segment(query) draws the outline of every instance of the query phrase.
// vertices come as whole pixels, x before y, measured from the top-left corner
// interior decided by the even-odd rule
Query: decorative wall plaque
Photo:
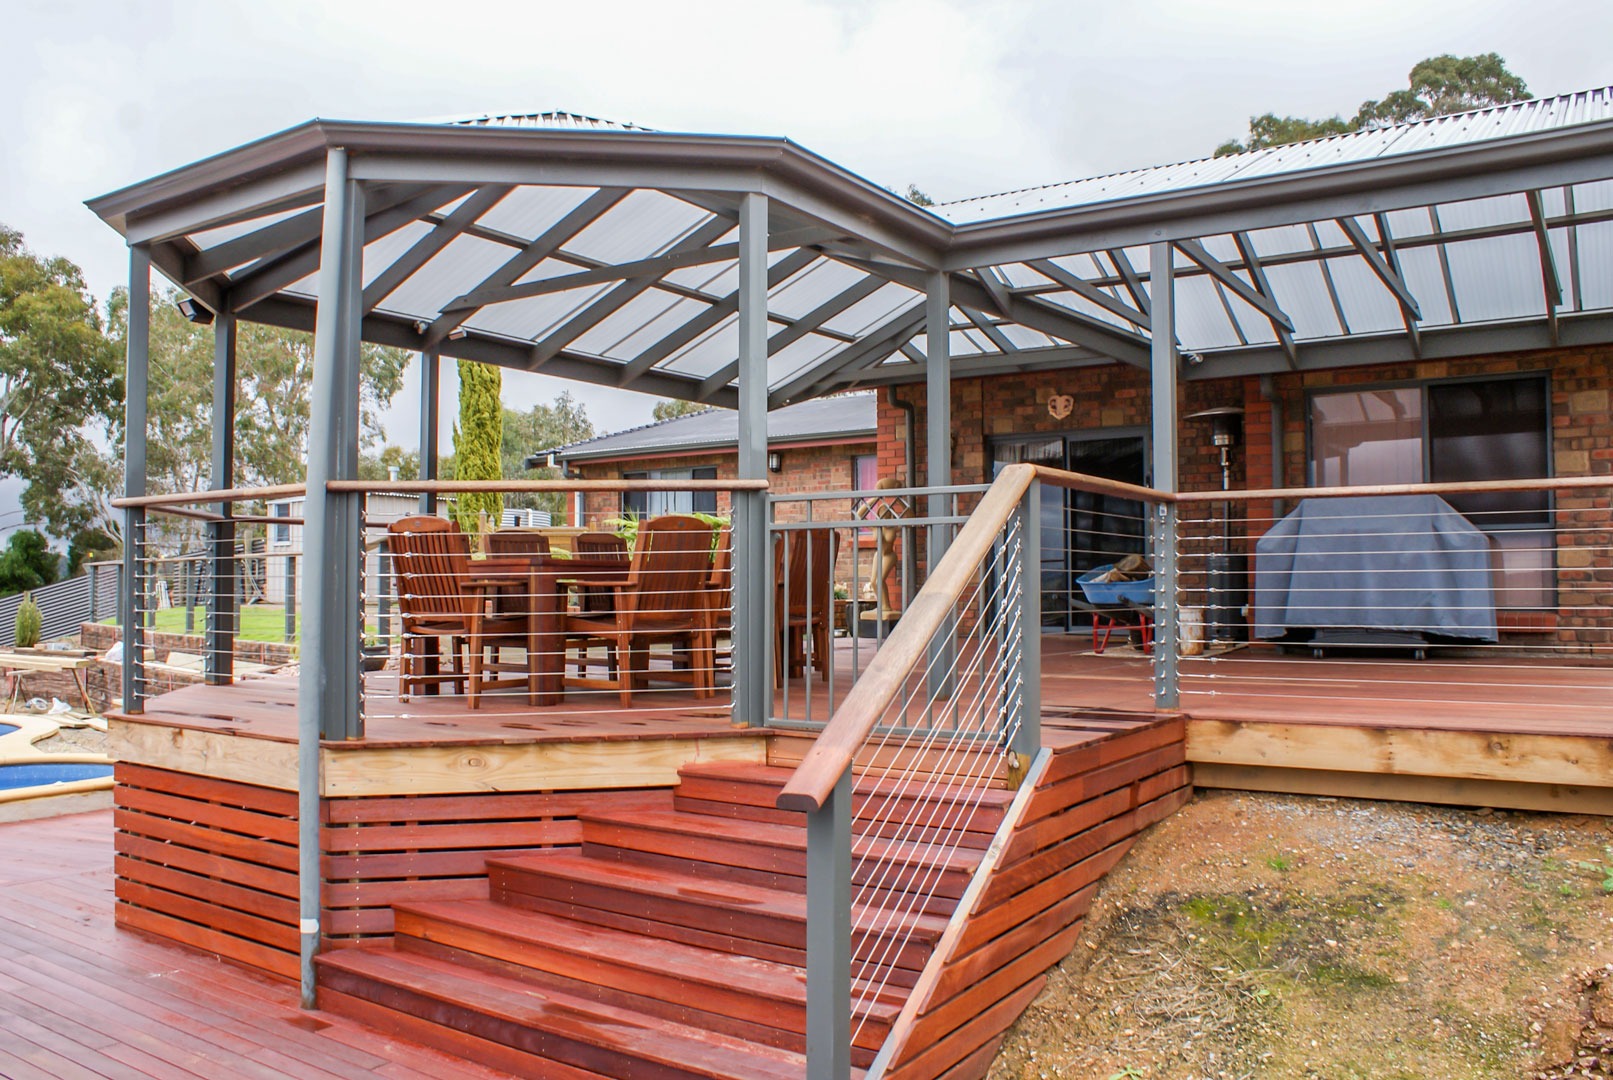
[[[1075,401],[1072,395],[1064,394],[1059,394],[1051,397],[1048,402],[1048,411],[1054,419],[1063,420],[1073,413]]]

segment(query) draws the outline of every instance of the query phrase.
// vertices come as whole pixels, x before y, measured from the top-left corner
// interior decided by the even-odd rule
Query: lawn
[[[282,607],[269,605],[247,605],[240,609],[240,639],[245,640],[271,642],[284,642],[284,611]],[[185,633],[185,608],[176,606],[155,611],[154,630],[163,633]],[[205,609],[198,607],[194,611],[194,633],[205,632]],[[299,633],[301,614],[296,616]],[[108,619],[107,623],[115,623],[117,619]]]

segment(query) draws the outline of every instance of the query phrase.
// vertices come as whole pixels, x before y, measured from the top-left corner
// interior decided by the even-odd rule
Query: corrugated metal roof
[[[553,451],[560,460],[568,462],[687,451],[698,452],[738,447],[738,412],[726,409],[711,409],[579,442]],[[833,440],[851,441],[859,437],[874,438],[877,425],[877,400],[874,392],[861,392],[816,399],[777,409],[767,414],[770,444]]]
[[[1196,159],[937,204],[931,210],[955,224],[965,224],[1003,217],[1067,208],[1467,144],[1613,118],[1613,86],[1514,103],[1217,158]]]

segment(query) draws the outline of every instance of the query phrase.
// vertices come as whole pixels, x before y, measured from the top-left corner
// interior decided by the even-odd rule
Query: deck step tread
[[[395,905],[401,933],[433,940],[433,927],[444,924],[471,928],[536,950],[568,954],[603,964],[651,972],[657,981],[675,980],[689,987],[714,987],[724,993],[733,992],[805,1008],[805,972],[799,967],[690,945],[543,913],[518,909],[486,899],[403,904]],[[877,1020],[892,1021],[901,1007],[902,996],[888,996],[870,1004],[869,1015]],[[510,953],[500,953],[502,959],[515,959]],[[532,959],[523,953],[520,963]]]
[[[671,809],[639,809],[580,814],[585,845],[594,842],[601,831],[620,841],[622,830],[656,834],[669,839],[680,838],[695,844],[707,842],[761,849],[752,855],[752,866],[776,862],[778,853],[789,853],[793,858],[786,860],[803,873],[807,842],[804,827],[697,814]],[[959,874],[969,874],[979,862],[981,852],[946,844],[859,837],[853,845],[853,859],[866,858],[935,867]],[[676,847],[673,842],[661,846]]]
[[[690,762],[679,769],[680,778],[718,780],[782,789],[794,774],[795,769],[747,762]],[[1003,788],[989,787],[981,789],[966,788],[950,785],[938,785],[923,792],[925,800],[941,802],[963,797],[970,798],[984,806],[1006,809],[1012,802],[1013,792]],[[887,794],[913,782],[858,774],[854,778],[854,795]]]
[[[554,880],[560,884],[607,889],[706,909],[718,917],[725,912],[763,916],[805,926],[806,899],[804,894],[763,887],[743,882],[712,879],[665,868],[601,859],[561,850],[526,856],[489,859],[487,864],[497,890],[510,873]],[[946,929],[947,919],[925,914],[889,913],[889,925],[903,929],[912,926],[916,942],[933,942]],[[859,906],[856,915],[866,915],[865,910]],[[512,892],[523,891],[505,884]]]
[[[327,977],[335,977],[334,990],[373,1000],[390,996],[377,988],[392,988],[420,1000],[437,1002],[460,1014],[465,1031],[578,1067],[620,1076],[697,1077],[706,1080],[799,1080],[805,1065],[803,1055],[690,1027],[545,988],[541,990],[513,978],[468,969],[437,958],[388,949],[356,948],[327,952],[318,959]],[[513,1028],[522,1031],[518,1044],[498,1035]]]

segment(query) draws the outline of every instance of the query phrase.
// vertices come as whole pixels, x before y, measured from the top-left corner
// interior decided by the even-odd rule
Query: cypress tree
[[[455,478],[463,480],[496,480],[501,478],[502,415],[501,408],[501,372],[496,366],[462,359],[458,363],[459,381],[459,416],[453,432],[455,455]],[[498,527],[504,497],[498,493],[461,493],[456,500],[455,515],[463,531],[473,533],[478,527],[479,513],[486,511],[490,527]]]

